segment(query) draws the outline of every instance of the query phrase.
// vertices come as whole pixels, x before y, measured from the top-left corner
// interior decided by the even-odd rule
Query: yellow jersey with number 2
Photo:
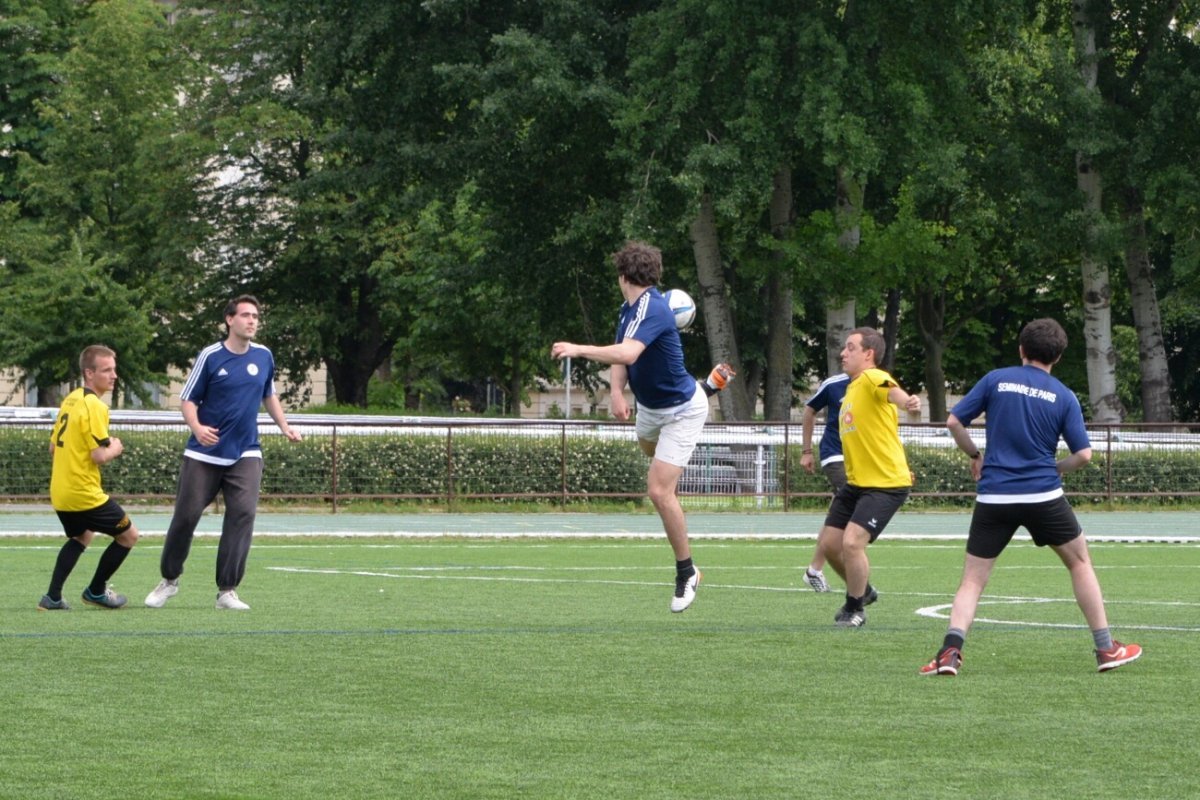
[[[849,384],[839,410],[839,426],[848,483],[860,488],[892,489],[910,487],[912,481],[905,454],[898,432],[898,409],[888,398],[889,389],[899,384],[886,372],[875,367],[864,371]]]
[[[109,499],[101,487],[100,467],[91,459],[91,451],[100,446],[106,446],[109,440],[109,409],[94,391],[82,387],[71,392],[62,403],[51,437],[54,452],[50,491],[52,506],[56,511],[86,511],[101,506]]]

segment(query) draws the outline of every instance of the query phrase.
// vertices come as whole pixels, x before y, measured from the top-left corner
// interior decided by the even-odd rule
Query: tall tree
[[[87,12],[85,6],[73,0],[0,0],[0,121],[0,202],[15,202],[21,199],[18,177],[18,155],[24,154],[39,162],[44,159],[44,139],[49,127],[38,112],[38,104],[56,93],[60,80],[62,59],[70,48],[77,25]]]
[[[1093,420],[1102,423],[1120,422],[1124,414],[1116,387],[1116,355],[1112,335],[1111,302],[1112,291],[1106,253],[1107,227],[1103,207],[1103,179],[1097,156],[1102,147],[1094,134],[1079,143],[1076,153],[1076,181],[1082,200],[1083,241],[1080,260],[1083,286],[1084,321],[1084,338],[1086,343],[1089,396]],[[1097,34],[1103,3],[1099,0],[1075,0],[1072,23],[1075,34],[1076,59],[1090,113],[1085,114],[1080,131],[1104,132],[1098,112],[1102,101],[1098,84],[1100,54],[1097,49]]]
[[[813,29],[815,18],[828,13],[826,6],[798,9],[792,4],[761,0],[752,4],[690,0],[661,7],[638,18],[631,42],[630,97],[620,121],[633,190],[627,228],[633,233],[653,229],[669,241],[684,232],[696,263],[710,357],[718,360],[736,353],[743,378],[722,399],[724,413],[743,419],[753,410],[761,386],[769,386],[772,417],[791,405],[796,363],[794,332],[795,303],[786,302],[786,287],[799,281],[801,265],[789,244],[796,196],[785,213],[781,206],[778,175],[782,164],[795,173],[803,159],[804,135],[818,124],[805,121],[806,91],[828,65],[822,60],[829,47]],[[791,349],[789,375],[766,374],[781,371]]]
[[[212,71],[203,91],[188,97],[199,126],[222,146],[214,165],[227,178],[212,194],[208,214],[217,221],[218,234],[207,243],[205,255],[229,291],[250,290],[261,294],[271,313],[266,333],[278,341],[277,358],[294,375],[324,362],[338,402],[365,406],[369,380],[413,322],[403,298],[384,291],[378,272],[382,265],[407,264],[406,235],[431,196],[424,186],[438,163],[428,144],[447,129],[461,104],[456,97],[439,94],[433,67],[462,46],[472,22],[461,17],[438,17],[419,3],[364,2],[351,5],[318,1],[243,0],[217,6],[200,2],[181,24],[187,41]]]
[[[40,101],[41,153],[19,153],[23,217],[40,231],[38,252],[25,249],[22,260],[6,259],[9,270],[28,273],[23,284],[36,289],[27,276],[56,270],[79,278],[82,290],[113,296],[114,309],[133,302],[137,321],[120,320],[138,332],[152,331],[154,346],[127,346],[122,356],[122,390],[147,400],[169,365],[184,363],[183,353],[193,350],[186,323],[200,279],[190,256],[203,228],[193,201],[199,188],[199,152],[193,139],[177,126],[178,97],[187,66],[173,46],[163,8],[149,0],[114,0],[90,5],[72,33],[71,45],[56,73],[60,88]],[[78,353],[77,341],[55,336],[64,349],[51,363],[70,364]],[[36,368],[40,388],[49,388],[41,381],[67,378],[61,371]],[[52,285],[66,286],[57,274],[48,278]]]
[[[487,246],[458,279],[457,296],[486,299],[463,316],[458,334],[443,338],[471,376],[485,376],[507,386],[515,414],[522,395],[536,377],[556,377],[560,364],[550,362],[548,342],[561,338],[608,341],[620,299],[609,255],[619,245],[622,174],[613,168],[611,152],[616,133],[610,121],[623,100],[629,24],[640,4],[559,0],[549,3],[488,8],[503,13],[503,30],[464,60],[438,68],[455,92],[474,98],[461,116],[462,126],[445,146],[448,161],[461,166],[461,173],[449,179],[470,186],[478,223],[487,234]],[[595,385],[594,366],[580,361],[572,364],[575,382]]]
[[[1177,135],[1154,123],[1154,117],[1172,113],[1170,107],[1181,100],[1171,78],[1183,76],[1188,51],[1196,51],[1195,41],[1177,31],[1195,26],[1197,10],[1180,19],[1182,0],[1167,0],[1149,3],[1132,3],[1118,10],[1114,2],[1100,5],[1103,56],[1099,64],[1098,88],[1112,114],[1113,127],[1121,143],[1108,157],[1116,186],[1116,216],[1119,220],[1134,328],[1137,332],[1142,418],[1155,423],[1172,419],[1168,365],[1151,248],[1154,222],[1145,205],[1146,187],[1153,173],[1194,163],[1194,158],[1172,164],[1171,145],[1160,143],[1159,136],[1169,143]]]

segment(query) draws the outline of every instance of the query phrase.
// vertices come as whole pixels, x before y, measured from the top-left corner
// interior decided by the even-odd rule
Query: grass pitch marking
[[[311,568],[272,566],[268,570],[293,574],[349,575],[372,578],[426,580],[453,580],[522,583],[586,583],[590,585],[609,585],[654,587],[669,586],[669,582],[607,579],[552,578],[543,576],[523,577],[507,575],[458,574],[468,569],[493,573],[519,571],[545,572],[578,569],[522,566],[444,567],[409,567],[395,568],[402,571],[356,570],[336,568]],[[1076,604],[1074,598],[1020,597],[985,596],[979,602],[979,606],[1008,606],[1057,603]],[[1086,624],[1042,622],[981,616],[976,616],[973,623],[1061,629],[1087,629]],[[789,593],[811,593],[810,588],[802,584],[792,587],[732,584],[717,584],[706,582],[704,588]],[[917,616],[948,621],[952,602],[916,608]],[[1200,627],[1121,624],[1120,629],[1200,633]],[[1110,604],[1129,604],[1163,606],[1200,606],[1200,603],[1177,601],[1110,601]],[[892,596],[939,596],[932,593],[888,592]],[[642,567],[609,567],[608,570],[644,570]]]
[[[1032,627],[1067,629],[1087,629],[1087,625],[1078,623],[1057,623],[976,616],[972,624],[979,623]],[[1028,605],[1033,604],[1062,603],[1076,604],[1075,598],[1009,597],[1007,598],[981,599],[978,606]],[[1125,630],[1165,631],[1195,633],[1200,631],[1200,627],[1121,624],[1115,627]],[[953,603],[946,603],[918,608],[915,613],[919,616],[948,621]],[[1200,604],[1171,601],[1131,601],[1140,605],[1173,606],[1195,606]]]

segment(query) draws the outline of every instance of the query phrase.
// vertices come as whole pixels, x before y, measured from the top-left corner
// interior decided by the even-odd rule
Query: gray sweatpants
[[[172,520],[167,532],[160,563],[162,578],[175,580],[183,573],[196,527],[204,511],[221,491],[225,507],[216,563],[216,584],[221,591],[238,588],[244,575],[247,558],[250,550],[263,470],[263,459],[255,457],[242,458],[230,466],[220,466],[185,457],[182,464]]]

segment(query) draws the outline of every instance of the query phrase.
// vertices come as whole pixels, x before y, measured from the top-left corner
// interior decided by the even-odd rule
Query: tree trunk
[[[887,344],[887,352],[881,362],[881,367],[893,375],[895,370],[896,354],[900,323],[900,312],[901,290],[897,288],[891,288],[887,290],[885,313],[881,331]]]
[[[1085,241],[1081,259],[1087,373],[1093,422],[1112,423],[1121,421],[1123,411],[1116,388],[1116,353],[1113,345],[1111,323],[1111,286],[1109,273],[1103,257],[1098,252],[1103,219],[1101,175],[1088,152],[1076,151],[1077,186],[1083,196],[1086,221]],[[1090,13],[1090,0],[1074,0],[1074,33],[1079,69],[1086,91],[1097,96],[1098,59],[1095,28]]]
[[[332,382],[337,403],[343,405],[353,405],[365,408],[367,404],[367,388],[370,372],[363,376],[353,362],[346,362],[339,359],[326,359],[327,372]]]
[[[863,185],[851,177],[844,166],[838,166],[836,174],[836,190],[835,217],[839,232],[838,245],[848,252],[855,252],[861,241],[860,217],[864,190]],[[840,354],[849,331],[856,327],[856,311],[854,298],[832,298],[826,307],[826,339],[828,376],[842,371]]]
[[[509,378],[508,392],[511,400],[506,409],[509,415],[518,419],[521,415],[521,409],[523,397],[524,385],[522,353],[522,349],[515,341],[510,350],[510,355],[512,366]],[[564,410],[569,414],[569,409]]]
[[[336,402],[366,408],[368,400],[368,384],[376,369],[391,356],[395,343],[394,337],[384,337],[377,310],[369,298],[376,288],[374,281],[364,277],[353,285],[347,284],[337,287],[337,307],[346,311],[353,319],[351,324],[341,329],[336,335],[332,351],[340,355],[336,358],[326,358],[326,364],[333,383]]]
[[[43,385],[38,384],[36,388],[37,394],[37,403],[38,407],[47,408],[56,408],[60,406],[63,398],[58,383]]]
[[[927,404],[930,422],[944,422],[947,417],[945,386],[945,376],[943,358],[945,350],[945,295],[943,291],[924,289],[918,292],[917,301],[917,323],[925,351],[924,379],[928,398]]]
[[[698,213],[690,226],[689,234],[695,260],[710,354],[714,363],[721,361],[728,362],[738,371],[742,368],[723,270],[713,204],[710,194],[701,195]],[[751,420],[753,413],[752,399],[744,384],[734,380],[727,389],[718,395],[721,412],[726,420],[737,421]]]
[[[773,268],[768,280],[767,370],[764,397],[764,417],[768,420],[789,420],[793,401],[793,280],[790,266],[783,251],[773,253]],[[792,207],[793,201],[790,166],[780,166],[775,174],[770,205],[770,223],[772,235],[776,240],[786,239],[792,223]]]
[[[1122,213],[1125,230],[1125,265],[1131,293],[1131,306],[1138,338],[1138,350],[1143,418],[1147,422],[1172,422],[1168,364],[1151,260],[1148,253],[1144,210],[1140,190],[1128,186],[1122,193]]]

